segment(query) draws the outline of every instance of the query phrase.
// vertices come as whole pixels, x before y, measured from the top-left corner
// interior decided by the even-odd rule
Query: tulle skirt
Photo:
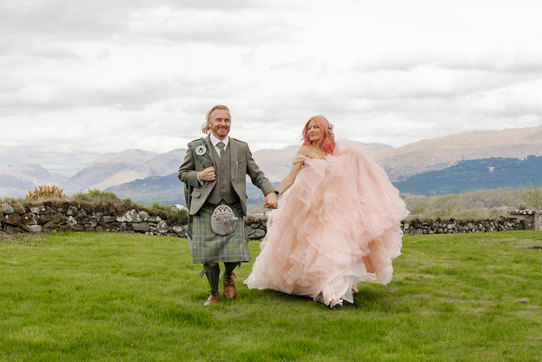
[[[392,260],[400,255],[402,241],[401,220],[408,215],[405,204],[383,170],[353,142],[340,142],[333,155],[328,155],[326,160],[311,159],[298,155],[294,162],[304,161],[304,166],[298,174],[294,183],[279,201],[279,208],[269,213],[267,234],[261,244],[261,252],[254,264],[252,272],[244,282],[250,288],[266,289],[270,288],[284,293],[309,296],[328,305],[333,302],[343,300],[353,303],[353,293],[357,291],[357,285],[362,281],[386,284],[391,281],[393,273]]]

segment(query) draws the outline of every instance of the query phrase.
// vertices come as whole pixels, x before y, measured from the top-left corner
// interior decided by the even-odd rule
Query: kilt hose
[[[227,236],[216,235],[211,228],[211,217],[216,205],[204,204],[201,208],[192,218],[192,237],[188,237],[192,258],[193,264],[200,264],[224,262],[251,262],[251,257],[248,249],[248,245],[244,230],[244,223],[241,206],[241,204],[229,205],[237,218],[235,231]]]

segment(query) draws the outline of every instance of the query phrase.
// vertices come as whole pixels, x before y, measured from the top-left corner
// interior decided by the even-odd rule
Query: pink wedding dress
[[[333,155],[328,155],[326,160],[312,159],[297,155],[293,162],[304,161],[304,166],[299,172],[294,183],[279,201],[279,208],[269,213],[267,234],[261,244],[261,251],[254,264],[252,272],[244,282],[250,288],[265,289],[270,288],[284,293],[309,296],[328,305],[341,304],[343,299],[353,304],[353,296],[359,282],[364,281],[386,284],[391,281],[393,272],[392,260],[400,255],[402,241],[401,220],[408,215],[405,204],[383,170],[354,143],[345,141],[338,143]]]

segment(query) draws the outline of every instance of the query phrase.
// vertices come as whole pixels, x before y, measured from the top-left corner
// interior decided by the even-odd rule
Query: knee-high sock
[[[204,264],[204,266],[205,274],[208,280],[210,288],[211,289],[213,294],[218,294],[219,292],[219,286],[220,268],[218,263],[210,263],[208,264]]]
[[[224,264],[225,268],[224,275],[230,275],[232,274],[234,269],[239,265],[240,265],[240,262],[225,262]]]

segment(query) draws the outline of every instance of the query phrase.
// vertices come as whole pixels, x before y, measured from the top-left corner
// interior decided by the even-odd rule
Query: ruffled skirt
[[[334,155],[328,155],[326,160],[311,159],[298,156],[293,162],[304,161],[304,167],[298,174],[294,183],[279,201],[279,208],[269,213],[267,234],[261,244],[261,252],[254,264],[252,272],[244,282],[250,288],[265,289],[270,288],[284,293],[309,296],[328,305],[343,300],[353,303],[353,293],[357,291],[358,283],[364,281],[386,284],[391,281],[393,273],[392,260],[400,255],[402,241],[401,220],[408,215],[405,204],[383,170],[354,143],[343,142],[337,145]]]

